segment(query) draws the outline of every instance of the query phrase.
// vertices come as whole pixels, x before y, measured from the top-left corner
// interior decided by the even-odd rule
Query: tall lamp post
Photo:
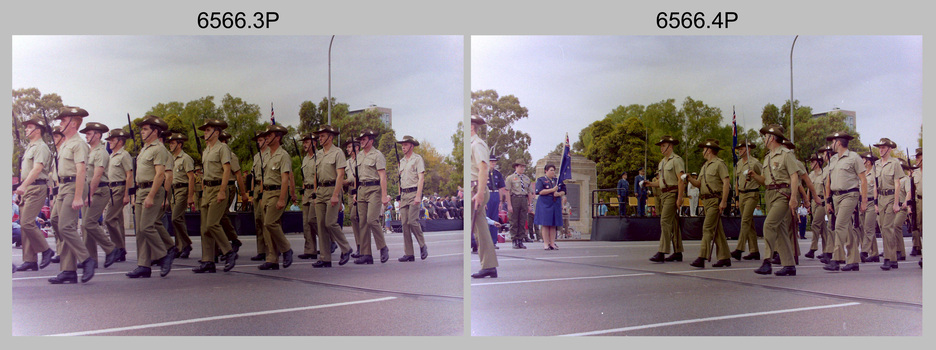
[[[329,46],[328,55],[328,94],[327,107],[328,121],[328,125],[331,125],[331,50],[333,41],[335,36],[332,35]]]
[[[790,68],[791,73],[790,77],[791,83],[790,114],[790,142],[793,143],[794,141],[794,117],[793,119],[794,111],[793,88],[793,50],[795,46],[796,39],[799,37],[796,35],[793,42],[791,46],[790,61]]]

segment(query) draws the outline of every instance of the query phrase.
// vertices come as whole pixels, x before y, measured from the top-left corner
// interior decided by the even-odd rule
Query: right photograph
[[[471,221],[470,332],[471,336],[922,336],[923,328],[922,188],[923,184],[923,36],[784,36],[470,36],[470,146],[464,151]]]

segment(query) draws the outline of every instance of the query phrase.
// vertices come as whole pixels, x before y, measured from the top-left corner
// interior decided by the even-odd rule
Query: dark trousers
[[[486,211],[486,216],[496,221],[499,221],[499,214],[500,194],[495,191],[490,193],[490,198],[488,201]],[[488,225],[491,237],[495,245],[498,242],[497,237],[498,229],[493,225]]]
[[[627,201],[628,197],[619,195],[618,197],[619,201],[619,216],[627,216],[627,209],[628,205]]]
[[[644,217],[645,215],[646,217],[645,212],[647,197],[646,195],[641,195],[637,197],[638,201],[637,214],[640,217]]]

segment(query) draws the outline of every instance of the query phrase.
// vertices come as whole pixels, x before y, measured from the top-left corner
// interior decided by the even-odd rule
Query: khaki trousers
[[[474,187],[468,195],[472,195],[471,207],[469,208],[472,212],[471,220],[472,232],[475,236],[478,247],[478,253],[482,269],[495,268],[499,266],[494,248],[494,244],[491,237],[486,218],[485,209],[485,204],[489,201],[490,191],[485,191],[483,197],[484,197],[480,208],[476,210],[473,195],[476,191]]]
[[[97,245],[100,245],[106,254],[110,254],[116,248],[115,244],[111,242],[109,236],[105,233],[103,225],[97,221],[102,218],[105,207],[111,199],[108,187],[99,187],[93,195],[89,206],[82,208],[82,231],[85,246],[90,256],[98,263]]]
[[[124,186],[110,188],[110,195],[113,200],[113,205],[109,200],[105,209],[104,224],[106,230],[112,243],[119,249],[125,249],[126,247],[123,210],[124,206],[123,201],[124,194],[127,190]]]
[[[358,209],[362,217],[358,219],[362,234],[361,246],[360,250],[362,255],[372,255],[371,242],[372,237],[378,251],[386,246],[384,232],[380,221],[380,217],[384,208],[381,202],[381,191],[379,186],[362,186],[358,192]]]
[[[149,268],[153,260],[158,260],[163,258],[167,252],[167,247],[157,231],[156,223],[162,219],[165,213],[162,206],[166,193],[164,188],[155,189],[156,193],[153,199],[153,205],[147,209],[143,204],[144,200],[150,191],[155,190],[150,188],[142,189],[138,189],[136,194],[135,211],[137,226],[136,238],[137,244],[137,252],[138,266]]]
[[[317,252],[318,248],[317,243],[318,230],[314,204],[310,202],[302,205],[303,230],[304,242],[303,252],[306,254],[318,254]]]
[[[903,237],[903,227],[907,222],[908,213],[906,209],[902,209],[895,214],[895,222],[894,227],[896,239],[897,247],[901,253],[905,255],[905,243]]]
[[[672,245],[674,254],[683,252],[683,247],[681,233],[678,223],[677,212],[677,206],[676,202],[677,192],[661,193],[657,198],[658,202],[656,211],[660,213],[661,227],[661,236],[658,251],[666,254],[670,254],[670,248]]]
[[[922,250],[922,239],[921,235],[922,221],[922,200],[919,198],[915,198],[916,203],[913,209],[915,214],[916,220],[915,225],[917,229],[912,231],[912,247]]]
[[[288,205],[288,201],[282,208],[277,208],[277,203],[280,198],[280,190],[272,190],[263,192],[264,221],[263,232],[264,238],[268,245],[266,253],[266,262],[274,263],[278,263],[280,254],[290,250],[291,246],[282,230],[281,221],[281,217]]]
[[[703,235],[699,257],[709,260],[711,260],[711,243],[714,238],[717,255],[717,260],[723,260],[730,259],[729,247],[727,241],[721,221],[721,213],[718,207],[720,200],[719,198],[709,198],[702,201],[703,208],[705,217],[703,223]]]
[[[64,244],[61,235],[59,224],[59,218],[61,210],[62,205],[58,204],[60,199],[64,195],[60,193],[54,197],[50,203],[51,207],[50,216],[50,225],[52,226],[54,233],[54,239],[56,246],[55,251],[59,256],[63,253],[64,249],[63,250]]]
[[[56,199],[56,204],[59,208],[57,220],[53,219],[56,223],[58,227],[58,232],[62,241],[62,246],[59,251],[60,259],[60,271],[76,271],[78,262],[84,261],[91,256],[87,250],[78,229],[79,211],[71,208],[75,193],[75,182],[60,185],[59,193]]]
[[[187,187],[177,188],[173,190],[173,196],[171,221],[174,229],[175,237],[175,245],[179,251],[191,246],[192,241],[187,232],[185,213],[187,205],[188,191]]]
[[[759,193],[754,192],[742,193],[739,196],[739,203],[741,214],[741,226],[736,250],[745,251],[745,246],[747,246],[749,253],[759,252],[758,248],[757,235],[754,225],[753,213],[759,201]]]
[[[529,202],[527,196],[515,196],[511,195],[510,199],[513,210],[514,211],[509,213],[510,231],[512,240],[522,239],[526,236],[525,227],[528,215]]]
[[[338,245],[341,252],[344,253],[349,252],[351,249],[344,235],[338,222],[338,214],[341,208],[341,203],[332,206],[329,201],[332,195],[323,196],[319,195],[315,202],[316,217],[318,226],[318,244],[321,248],[319,254],[319,261],[331,262],[331,243],[334,241]],[[330,194],[334,187],[320,188]]]
[[[400,211],[402,230],[404,241],[404,255],[414,256],[413,237],[414,235],[420,249],[425,245],[424,236],[420,225],[418,221],[419,215],[419,205],[412,205],[416,192],[410,192],[401,195]]]
[[[253,204],[255,224],[256,239],[257,245],[257,252],[265,254],[268,249],[266,242],[263,235],[263,215],[262,196],[259,191],[255,191],[253,198],[254,198]]]
[[[26,188],[23,198],[23,204],[20,208],[20,218],[23,257],[22,258],[23,262],[38,262],[38,254],[48,250],[49,246],[42,231],[36,224],[36,218],[39,214],[46,198],[48,191],[47,185],[32,185]]]
[[[226,254],[231,251],[231,243],[227,240],[220,223],[222,217],[226,212],[225,205],[227,201],[217,202],[217,196],[221,186],[204,187],[204,191],[200,210],[201,222],[201,235],[202,255],[201,262],[214,262],[217,247],[220,247],[222,254]]]
[[[236,229],[230,220],[229,215],[227,214],[231,213],[230,208],[231,204],[236,200],[236,188],[232,185],[228,185],[227,195],[225,201],[224,210],[224,215],[222,215],[220,223],[224,232],[226,239],[231,242],[238,241],[238,237]],[[289,204],[287,202],[287,207]]]
[[[350,225],[352,229],[354,241],[357,248],[358,254],[360,254],[361,244],[363,239],[363,235],[359,221],[359,217],[357,208],[357,202],[353,201],[350,206],[346,207],[346,210],[349,217]]]
[[[896,215],[893,210],[894,199],[894,195],[878,195],[878,201],[880,212],[877,217],[884,245],[884,259],[892,261],[897,261],[897,250],[903,250],[897,247],[899,243],[902,249],[902,235],[899,236],[897,231],[899,227],[895,221]]]
[[[764,238],[769,247],[768,251],[777,251],[781,260],[781,265],[785,267],[795,265],[794,255],[795,249],[791,240],[790,225],[792,221],[789,205],[789,199],[776,190],[767,190],[765,197],[767,210],[767,214],[764,225]],[[763,258],[770,258],[769,254]]]
[[[859,194],[855,192],[845,194],[833,197],[834,207],[836,214],[836,223],[834,229],[834,233],[836,250],[844,248],[846,263],[851,264],[856,263],[860,263],[858,231],[854,228],[853,219],[854,211],[859,202]],[[837,257],[833,254],[833,259],[842,261]],[[887,247],[885,243],[885,252]]]
[[[877,257],[879,254],[879,250],[877,244],[876,234],[877,220],[877,214],[873,208],[869,206],[869,207],[861,216],[862,231],[861,251],[868,254],[869,257]]]
[[[819,250],[819,242],[822,241],[822,253],[831,253],[834,246],[829,238],[829,233],[828,224],[825,220],[826,211],[825,208],[824,203],[818,203],[812,202],[812,223],[811,227],[812,235],[810,250]]]

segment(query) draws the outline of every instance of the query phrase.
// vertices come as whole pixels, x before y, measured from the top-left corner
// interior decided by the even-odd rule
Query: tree
[[[528,109],[520,105],[518,98],[512,95],[501,96],[494,90],[478,90],[471,93],[472,102],[471,113],[480,117],[485,120],[486,124],[479,132],[479,136],[485,140],[490,149],[491,156],[498,157],[498,164],[501,169],[507,169],[514,161],[519,160],[527,161],[532,158],[528,151],[531,141],[529,134],[513,129],[511,125],[518,120],[528,117]]]
[[[299,132],[303,134],[316,131],[320,126],[328,123],[328,97],[323,97],[321,101],[317,105],[309,101],[304,101],[300,106],[300,121]],[[331,121],[333,126],[336,126],[336,121],[345,117],[349,111],[349,105],[345,103],[338,103],[334,96],[331,100],[332,108],[332,116]]]
[[[452,134],[451,138],[453,145],[453,150],[451,156],[446,158],[449,164],[454,167],[454,173],[448,180],[455,183],[457,188],[462,185],[464,178],[464,163],[465,151],[463,141],[464,143],[464,137],[471,135],[463,132],[464,122],[459,122],[456,127],[456,131]]]

